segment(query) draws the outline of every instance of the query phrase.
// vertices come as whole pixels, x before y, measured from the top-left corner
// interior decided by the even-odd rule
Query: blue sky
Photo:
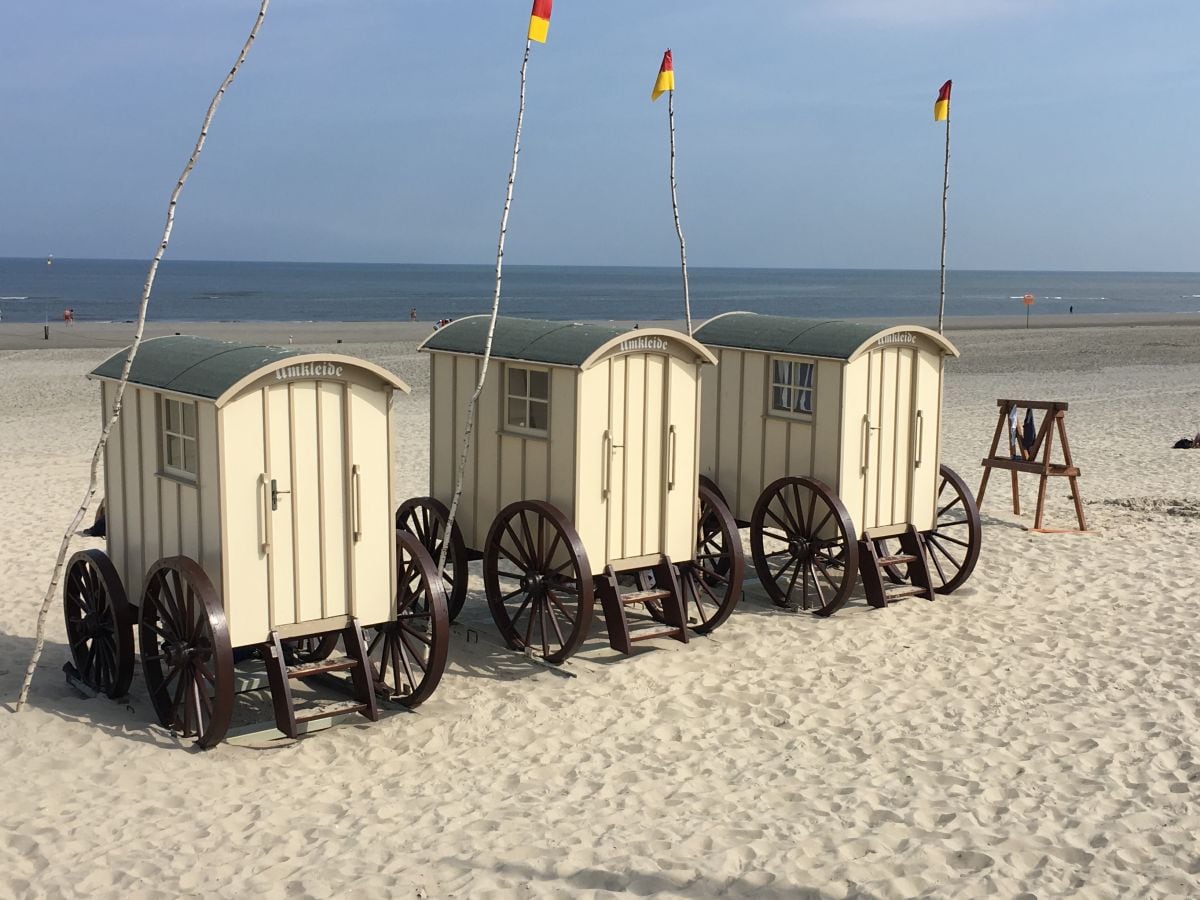
[[[772,2],[557,0],[547,45],[535,45],[529,71],[528,106],[506,261],[526,264],[675,265],[678,255],[669,196],[666,103],[648,98],[663,48],[675,51],[680,212],[692,266],[937,268],[944,131],[930,114],[938,85],[953,77],[949,264],[951,268],[1200,270],[1200,53],[1200,5],[1190,0],[779,0]],[[492,263],[510,153],[529,0],[274,0],[258,43],[218,113],[207,148],[180,201],[170,258]],[[194,142],[204,110],[250,28],[257,5],[254,1],[49,0],[7,5],[0,21],[0,256],[150,257],[161,233],[167,198]]]

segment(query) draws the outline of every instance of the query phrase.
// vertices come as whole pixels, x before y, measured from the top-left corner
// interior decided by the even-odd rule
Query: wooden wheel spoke
[[[540,611],[540,602],[532,598],[531,594],[532,604],[527,620],[524,642],[526,647],[530,646],[533,622],[535,617]]]
[[[425,633],[401,624],[400,627],[400,634],[409,636],[417,640],[421,643],[427,646],[432,646],[433,640],[432,636]]]
[[[950,535],[941,533],[939,530],[927,536],[927,541],[930,536],[936,536],[936,540],[941,541],[946,541],[961,547],[966,548],[970,548],[970,543]]]
[[[402,660],[408,663],[405,667],[406,674],[415,688],[419,682],[413,669],[412,664],[421,670],[422,677],[428,670],[428,651],[422,647],[410,644],[408,639],[410,635],[400,633],[399,638]]]
[[[794,564],[798,563],[799,557],[788,552],[788,557],[782,566],[771,575],[772,580],[778,581],[785,571]]]
[[[801,565],[796,565],[790,580],[786,591],[784,592],[786,597],[790,597],[794,588],[797,578],[801,571],[802,567]]]
[[[553,627],[560,647],[565,646],[566,641],[560,628],[555,615],[554,610],[556,606],[561,607],[552,592],[548,591],[547,594],[548,603],[546,604],[547,610],[547,614]]]
[[[520,539],[513,530],[509,522],[504,522],[504,531],[511,539],[513,543],[513,547],[517,554],[516,558],[506,551],[502,543],[499,547],[500,552],[526,570],[534,568],[533,564]]]
[[[811,535],[814,538],[818,538],[821,532],[833,517],[835,513],[833,509],[829,509],[819,524],[812,530]]]
[[[820,581],[817,575],[817,569],[820,569],[828,581],[828,574],[824,572],[823,567],[819,566],[814,559],[809,564],[809,570],[811,574],[814,588],[820,601],[821,609],[827,605],[824,592],[821,587]],[[836,590],[836,585],[830,580],[830,586]]]
[[[539,555],[535,555],[537,549],[525,514],[526,510],[521,510],[519,517],[522,532],[525,537],[526,543],[525,545],[528,549],[528,557],[530,561],[530,568],[541,571],[542,567],[542,561]]]

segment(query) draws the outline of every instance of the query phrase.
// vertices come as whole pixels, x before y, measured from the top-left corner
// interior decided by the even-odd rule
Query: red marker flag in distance
[[[675,90],[675,77],[673,69],[672,51],[668,49],[664,54],[661,65],[652,93],[652,101],[656,100],[665,92]]]
[[[934,121],[944,121],[948,120],[949,114],[950,98],[952,85],[952,80],[947,80],[940,89],[934,108]]]
[[[553,0],[534,0],[528,33],[528,40],[542,43],[546,42],[551,14]]]

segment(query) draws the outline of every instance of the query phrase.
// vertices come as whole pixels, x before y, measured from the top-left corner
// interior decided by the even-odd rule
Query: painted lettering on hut
[[[876,342],[877,346],[883,346],[895,344],[904,344],[909,345],[918,343],[916,337],[913,333],[905,332],[898,332],[879,337]]]
[[[275,371],[276,380],[284,380],[294,378],[314,378],[331,377],[338,378],[342,376],[343,366],[328,362],[311,362],[285,367]]]
[[[651,351],[667,352],[670,348],[669,341],[660,337],[648,336],[634,338],[622,341],[619,346],[620,352]]]

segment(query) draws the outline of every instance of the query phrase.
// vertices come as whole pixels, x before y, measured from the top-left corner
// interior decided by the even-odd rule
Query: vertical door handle
[[[917,440],[917,445],[916,458],[914,468],[920,467],[923,456],[923,434],[924,426],[922,409],[916,412]]]
[[[864,415],[863,419],[864,431],[864,457],[861,470],[864,474],[869,470],[870,466],[871,438],[871,432],[879,430],[880,426],[875,426],[871,425],[869,415]]]
[[[607,499],[609,495],[611,486],[612,452],[612,441],[610,432],[607,430],[603,433],[602,440],[602,499]]]
[[[263,554],[269,554],[271,550],[272,536],[272,525],[271,516],[272,500],[270,494],[272,482],[267,473],[262,473],[259,480],[259,491],[262,504],[262,511],[259,526],[260,547]]]
[[[354,542],[360,542],[362,538],[361,517],[361,485],[360,468],[357,464],[352,466],[351,476],[353,496],[352,527]]]
[[[667,487],[671,491],[674,487],[676,479],[676,453],[677,445],[676,430],[674,425],[670,425],[668,430],[669,452],[669,459],[668,482]]]

